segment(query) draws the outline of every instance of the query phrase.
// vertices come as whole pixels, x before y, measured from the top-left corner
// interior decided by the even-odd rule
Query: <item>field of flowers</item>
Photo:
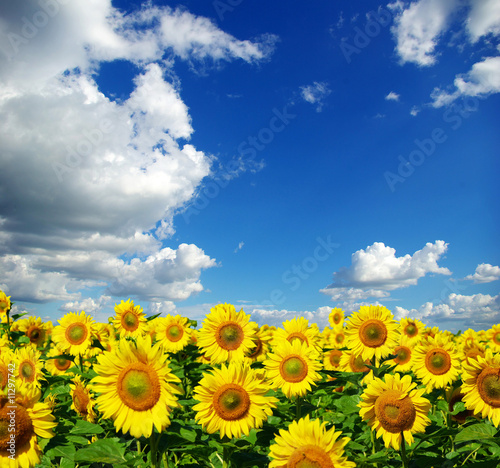
[[[11,314],[11,299],[0,290],[0,467],[109,467],[209,467],[260,468],[441,467],[500,468],[500,324],[484,331],[469,330],[456,334],[425,326],[422,322],[408,318],[397,321],[384,306],[364,306],[346,318],[340,308],[331,309],[330,326],[322,330],[302,317],[284,322],[280,328],[256,325],[249,315],[229,304],[217,304],[199,325],[180,315],[146,317],[141,307],[129,299],[115,305],[115,315],[106,323],[97,323],[85,311],[67,313],[54,325],[37,318]]]

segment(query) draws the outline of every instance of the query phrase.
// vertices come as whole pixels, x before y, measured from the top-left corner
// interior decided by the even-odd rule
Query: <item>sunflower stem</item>
[[[302,396],[297,396],[296,401],[296,418],[298,421],[301,417]]]
[[[150,437],[150,453],[152,466],[155,468],[158,466],[157,445],[156,437],[154,429],[153,430]]]
[[[403,466],[402,464],[403,468],[408,468],[408,460],[406,452],[406,444],[403,431],[402,433],[401,431],[402,442],[401,445],[401,455]]]

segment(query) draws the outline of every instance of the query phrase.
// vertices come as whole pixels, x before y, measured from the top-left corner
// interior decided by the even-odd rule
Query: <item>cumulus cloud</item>
[[[291,311],[284,309],[279,310],[275,309],[272,310],[259,308],[249,309],[249,313],[251,314],[251,320],[255,321],[261,326],[265,324],[272,326],[281,327],[284,321],[302,317],[308,319],[311,324],[316,323],[321,330],[328,325],[328,317],[332,309],[330,306],[323,306],[313,311]]]
[[[438,261],[446,251],[448,244],[440,240],[433,243],[427,243],[424,248],[411,255],[408,254],[402,257],[396,257],[396,250],[378,241],[364,250],[359,250],[352,255],[351,266],[342,268],[333,274],[334,282],[320,291],[331,296],[333,300],[338,301],[344,300],[349,301],[365,299],[369,297],[384,298],[389,296],[388,291],[406,287],[417,284],[418,280],[429,273],[451,275],[451,273],[447,268],[438,266]]]
[[[472,280],[476,284],[493,282],[500,279],[500,266],[494,266],[490,264],[483,263],[477,266],[474,274],[466,276],[464,279],[468,280]]]
[[[401,307],[395,307],[394,314],[397,319],[404,317],[409,317],[421,320],[428,325],[438,325],[443,322],[449,323],[457,322],[457,328],[464,326],[476,329],[487,329],[498,322],[500,318],[500,295],[493,296],[480,294],[470,295],[464,295],[452,293],[442,303],[436,304],[431,302],[427,302],[417,309],[405,309]]]
[[[315,82],[311,85],[303,86],[300,88],[301,96],[306,102],[316,105],[316,111],[320,113],[323,107],[325,98],[331,93],[327,83],[323,82]]]
[[[484,0],[478,1],[470,0],[470,11],[466,22],[466,26],[472,42],[477,42],[482,37],[489,34],[498,35],[500,34],[500,3],[496,0]]]
[[[163,244],[175,233],[173,217],[193,199],[204,178],[211,175],[212,157],[188,142],[194,130],[188,106],[182,99],[180,83],[174,69],[177,60],[185,60],[193,67],[198,63],[240,60],[251,63],[269,58],[275,38],[268,36],[255,41],[240,40],[222,31],[208,19],[195,16],[184,10],[146,5],[128,16],[113,7],[110,0],[75,0],[71,2],[9,2],[2,10],[0,25],[0,107],[2,152],[0,160],[0,268],[3,273],[1,287],[17,300],[38,302],[65,301],[64,307],[83,306],[96,310],[102,304],[86,299],[85,288],[100,287],[105,296],[135,296],[156,303],[159,310],[169,310],[172,301],[183,300],[203,290],[200,278],[202,270],[216,266],[216,261],[195,245],[182,244],[168,247]],[[99,87],[100,65],[115,60],[128,60],[137,67],[131,94],[118,102],[105,95]]]
[[[410,62],[422,66],[432,66],[436,61],[435,51],[440,35],[446,31],[452,14],[460,4],[460,0],[422,0],[408,4],[406,8],[400,1],[389,5],[395,13],[394,25],[392,31],[396,40],[396,51],[403,63]]]
[[[400,95],[392,91],[385,96],[385,100],[399,101]]]

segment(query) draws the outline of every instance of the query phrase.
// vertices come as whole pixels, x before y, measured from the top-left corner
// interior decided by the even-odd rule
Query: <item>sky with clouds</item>
[[[410,316],[447,330],[485,329],[500,321],[499,213],[500,3],[495,0],[444,0],[328,2],[287,2],[286,8],[276,2],[252,1],[29,0],[1,3],[0,15],[0,286],[16,303],[14,309],[55,321],[67,312],[84,310],[105,322],[116,304],[130,297],[148,313],[178,313],[200,321],[216,303],[228,302],[248,312],[257,322],[277,325],[297,315],[325,326],[331,307],[342,307],[348,313],[366,304],[384,304],[398,318]]]

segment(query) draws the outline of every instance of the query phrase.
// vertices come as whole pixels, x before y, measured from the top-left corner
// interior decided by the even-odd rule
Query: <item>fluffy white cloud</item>
[[[190,63],[239,59],[249,62],[267,59],[275,39],[269,36],[255,42],[241,41],[217,28],[211,21],[180,10],[146,5],[132,14],[124,15],[107,0],[29,1],[6,3],[0,22],[0,107],[2,154],[0,161],[0,256],[3,289],[18,300],[41,302],[59,300],[97,310],[100,304],[82,300],[82,289],[94,286],[102,287],[106,296],[135,295],[144,300],[152,300],[160,310],[169,310],[171,301],[182,300],[203,290],[200,278],[202,270],[215,266],[216,262],[195,245],[180,244],[177,248],[164,246],[162,242],[174,233],[173,216],[193,199],[203,179],[211,174],[212,157],[187,142],[194,131],[188,105],[183,101],[173,67],[179,58]],[[119,102],[112,100],[100,91],[96,77],[103,61],[130,60],[138,69],[130,96]]]
[[[399,101],[400,95],[392,91],[385,96],[385,100]]]
[[[327,83],[323,82],[315,82],[311,85],[303,86],[300,88],[301,96],[305,101],[312,104],[316,104],[316,111],[321,113],[324,103],[325,98],[332,93]]]
[[[481,37],[489,34],[500,35],[500,3],[496,0],[470,0],[470,11],[466,22],[467,30],[473,42],[477,42]]]
[[[316,323],[321,330],[328,325],[328,317],[332,309],[330,306],[323,306],[313,311],[291,311],[283,309],[279,310],[275,309],[271,310],[258,308],[250,309],[247,313],[251,313],[251,320],[255,321],[261,326],[265,324],[278,327],[282,327],[283,322],[296,318],[302,317],[307,319],[311,324]]]
[[[500,295],[495,296],[479,294],[471,295],[463,295],[452,293],[446,299],[443,303],[435,304],[431,302],[423,304],[420,308],[408,310],[400,307],[395,307],[394,314],[397,319],[404,317],[409,317],[419,319],[428,325],[438,325],[443,322],[450,323],[456,322],[458,329],[462,326],[470,327],[476,329],[486,329],[497,323],[500,318]]]
[[[464,279],[468,280],[472,280],[476,283],[487,283],[495,281],[500,279],[500,267],[491,265],[492,264],[486,264],[484,263],[477,266],[474,275],[469,275]]]
[[[447,28],[452,14],[460,4],[460,0],[421,0],[410,3],[406,8],[400,1],[389,5],[395,13],[394,25],[392,31],[396,40],[396,51],[403,63],[411,62],[421,66],[430,66],[436,62],[435,49],[440,36]]]
[[[408,254],[402,257],[396,257],[396,250],[378,241],[364,250],[362,249],[352,254],[351,266],[342,268],[333,274],[334,280],[332,284],[321,290],[325,294],[330,295],[334,301],[346,301],[361,300],[370,297],[384,298],[390,295],[386,292],[412,285],[416,285],[419,279],[430,273],[448,275],[452,274],[447,268],[439,267],[437,262],[446,251],[448,243],[438,240],[433,243],[427,243],[424,248],[411,255]]]
[[[462,96],[485,97],[491,94],[500,92],[500,56],[496,57],[489,57],[480,62],[475,63],[470,71],[463,75],[459,75],[455,78],[454,83],[456,90],[451,93],[438,88],[435,88],[431,96],[433,100],[433,106],[438,108],[449,104]]]

